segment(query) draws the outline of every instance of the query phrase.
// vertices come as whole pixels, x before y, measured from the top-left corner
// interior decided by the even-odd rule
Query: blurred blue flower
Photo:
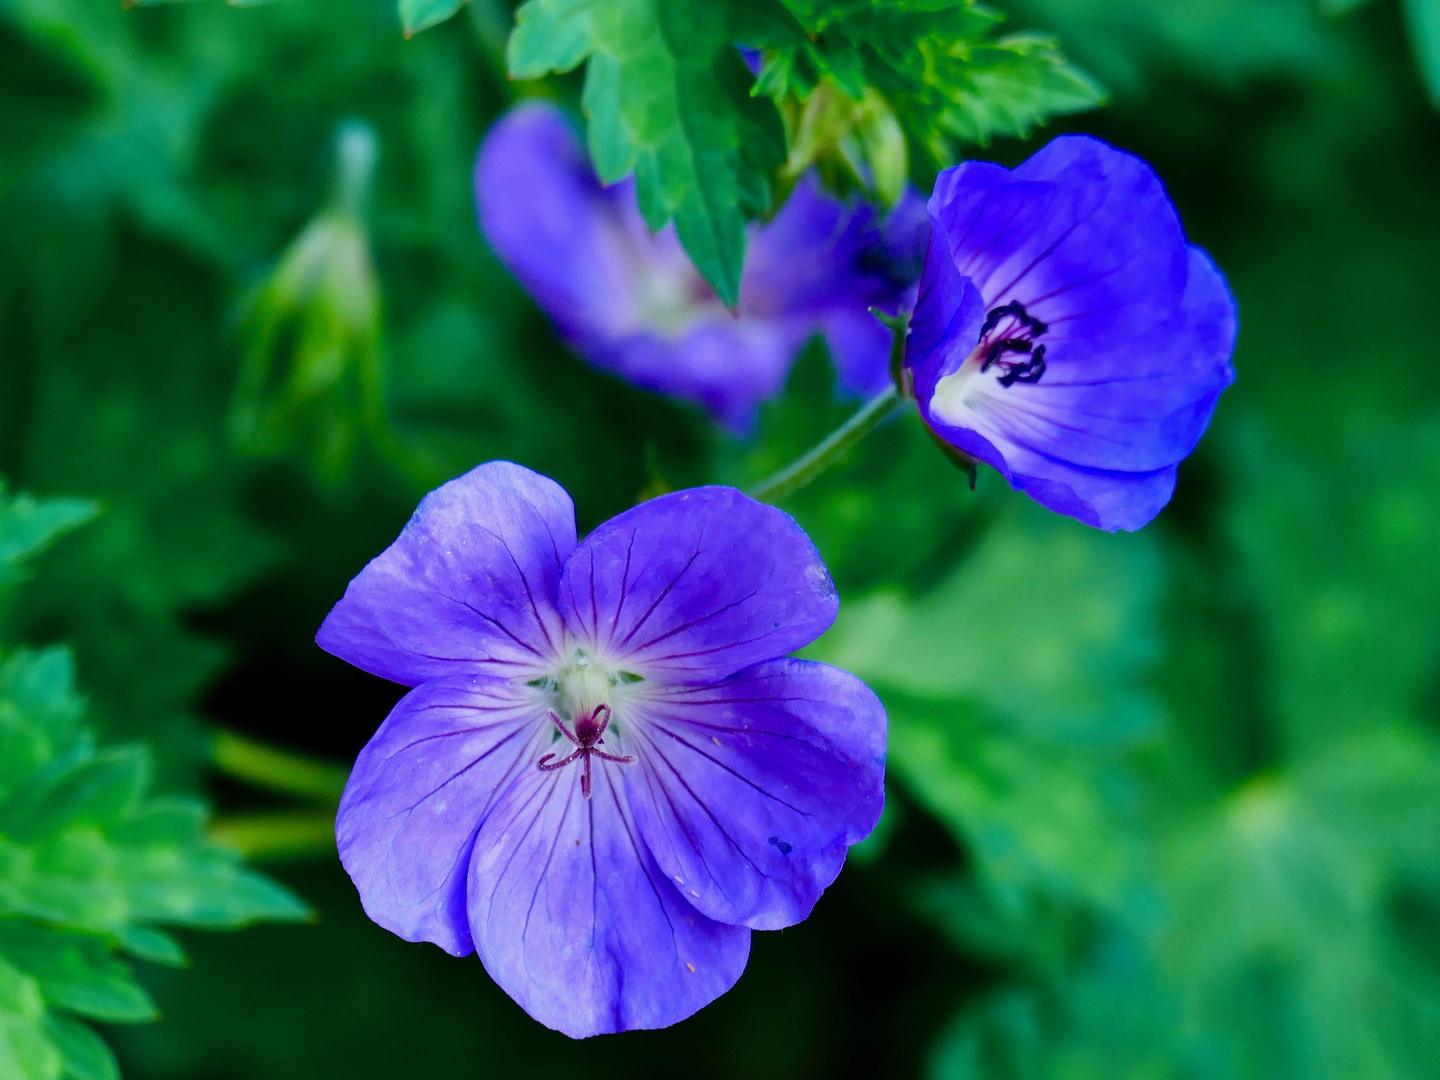
[[[1187,245],[1175,208],[1149,165],[1091,137],[1059,137],[1012,172],[989,163],[968,162],[941,173],[929,204],[931,236],[906,358],[921,414],[937,437],[971,458],[993,465],[1012,485],[1052,509],[1106,530],[1137,529],[1151,520],[1172,497],[1178,463],[1192,451],[1208,423],[1219,395],[1235,378],[1230,363],[1237,328],[1236,306],[1219,271],[1202,250]]]
[[[336,821],[339,852],[372,919],[407,940],[428,940],[459,956],[476,950],[491,976],[537,1020],[575,1037],[676,1023],[730,988],[746,966],[750,929],[776,929],[802,921],[841,868],[848,848],[872,831],[882,807],[886,717],[876,696],[855,676],[823,664],[783,657],[818,637],[836,617],[837,594],[816,548],[790,516],[725,487],[698,488],[652,499],[614,518],[578,543],[571,499],[555,482],[508,462],[490,462],[429,494],[399,538],[356,577],[317,635],[320,646],[366,671],[413,687],[357,758]]]
[[[867,313],[872,305],[893,313],[912,294],[925,251],[925,214],[920,198],[911,191],[882,222],[866,204],[849,205],[823,192],[813,177],[804,177],[772,221],[751,227],[738,311],[728,311],[692,266],[671,225],[652,235],[639,212],[633,179],[602,187],[564,115],[554,105],[527,101],[494,124],[480,151],[474,179],[481,227],[493,249],[556,323],[567,342],[593,364],[647,388],[702,404],[732,430],[750,426],[758,403],[780,389],[797,354],[809,337],[823,331],[834,355],[843,389],[868,396],[884,388],[888,379],[889,333]]]

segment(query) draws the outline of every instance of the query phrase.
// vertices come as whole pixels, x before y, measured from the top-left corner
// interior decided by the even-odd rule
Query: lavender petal
[[[575,1038],[618,1031],[664,1027],[684,1019],[733,986],[748,959],[749,929],[713,922],[688,905],[655,864],[641,839],[615,771],[632,767],[596,761],[592,799],[581,797],[579,765],[552,772],[530,770],[513,783],[479,832],[469,873],[470,930],[480,957],[491,977],[536,1020]]]
[[[515,776],[528,769],[549,740],[549,725],[534,693],[525,685],[478,675],[438,680],[420,685],[403,698],[358,757],[342,797],[336,824],[339,855],[357,888],[368,916],[407,941],[431,941],[456,956],[473,951],[465,905],[465,881],[474,839],[493,802]]]
[[[627,729],[639,764],[625,776],[640,831],[660,867],[698,910],[716,920],[769,930],[801,922],[842,867],[848,847],[870,834],[883,808],[886,717],[878,698],[856,676],[822,664],[788,658],[758,665],[713,686],[679,689],[646,702]]]
[[[834,585],[814,544],[790,516],[727,487],[702,487],[669,494],[639,505],[607,522],[586,538],[566,565],[559,587],[559,607],[572,634],[594,653],[644,678],[686,683],[711,682],[748,666],[789,653],[817,638],[833,621],[839,604]]]
[[[573,505],[567,493],[552,480],[507,461],[485,463],[427,495],[397,540],[360,572],[322,625],[316,639],[322,648],[368,672],[410,686],[429,679],[466,673],[513,675],[544,669],[558,649],[562,627],[552,602],[563,562],[576,545]]]

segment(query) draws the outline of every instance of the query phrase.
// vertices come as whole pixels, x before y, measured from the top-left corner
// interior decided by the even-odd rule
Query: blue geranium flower
[[[848,205],[826,194],[810,177],[802,180],[773,221],[751,228],[737,312],[728,311],[692,266],[671,225],[652,235],[639,212],[633,179],[602,187],[567,120],[554,105],[527,101],[492,126],[479,153],[474,181],[482,231],[491,246],[557,325],[567,342],[588,361],[641,386],[701,404],[734,430],[751,425],[758,402],[779,390],[799,350],[812,335],[822,332],[830,343],[843,389],[869,396],[887,385],[889,337],[868,311],[872,305],[893,313],[912,295],[923,257],[926,221],[922,200],[912,192],[881,223],[868,205]]]
[[[337,823],[338,850],[371,919],[409,941],[427,940],[458,956],[476,950],[491,976],[537,1020],[575,1037],[676,1023],[732,987],[746,964],[751,929],[777,929],[803,920],[842,866],[848,847],[869,834],[882,810],[886,719],[878,699],[858,678],[827,665],[784,657],[822,634],[837,613],[836,591],[816,548],[790,516],[725,487],[698,488],[655,498],[612,519],[578,543],[571,499],[556,483],[514,464],[492,461],[427,495],[399,538],[356,577],[317,634],[321,647],[369,672],[412,687],[361,753],[344,792]]]
[[[1091,137],[1059,137],[1012,172],[990,163],[968,162],[941,173],[929,204],[931,236],[906,357],[921,415],[940,440],[1000,471],[1011,484],[1050,508],[1106,530],[1135,529],[1149,522],[1172,497],[1178,463],[1193,450],[1233,372],[1230,363],[1237,328],[1235,304],[1220,273],[1202,250],[1187,245],[1175,208],[1146,163]]]

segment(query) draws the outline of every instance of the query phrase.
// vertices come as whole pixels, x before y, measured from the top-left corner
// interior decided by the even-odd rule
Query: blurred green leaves
[[[1124,765],[1126,750],[1154,736],[1159,713],[1142,680],[1154,660],[1155,610],[1161,567],[1149,536],[1106,537],[1026,504],[1015,504],[989,529],[975,551],[952,575],[920,598],[886,590],[846,604],[836,625],[813,649],[817,657],[857,672],[881,693],[891,718],[890,762],[898,777],[976,859],[976,878],[928,884],[919,903],[941,914],[945,931],[974,949],[1035,964],[1062,958],[1079,915],[1068,908],[1114,905],[1137,870],[1131,836],[1138,792]]]
[[[17,1080],[94,1080],[119,1076],[107,1045],[75,1017],[111,1023],[133,1023],[156,1019],[155,1005],[118,954],[174,965],[185,963],[181,947],[156,924],[216,928],[238,927],[258,920],[294,920],[309,917],[305,905],[281,887],[244,869],[236,852],[214,844],[203,835],[207,812],[195,799],[149,797],[151,762],[147,748],[137,745],[98,748],[81,722],[85,707],[74,686],[74,663],[67,649],[55,647],[39,651],[15,650],[0,658],[0,1075]],[[6,567],[94,515],[95,506],[74,499],[44,502],[21,496],[0,503],[0,536],[6,541]]]
[[[9,495],[0,481],[0,590],[12,584],[20,577],[22,561],[38,553],[59,536],[92,520],[99,511],[98,505],[91,500],[75,499],[37,500],[25,494]]]
[[[522,79],[571,70],[588,59],[583,104],[589,119],[589,143],[598,173],[608,183],[634,171],[643,214],[654,230],[671,220],[693,261],[727,305],[736,304],[745,243],[744,219],[770,209],[777,170],[781,194],[808,168],[816,163],[839,190],[859,186],[892,204],[912,173],[923,183],[954,160],[956,142],[985,143],[995,135],[1022,135],[1052,116],[1088,109],[1104,101],[1099,86],[1063,58],[1054,39],[1032,34],[990,35],[999,16],[969,2],[918,3],[908,0],[819,5],[793,0],[605,0],[529,0],[519,10],[508,53],[510,75]],[[763,49],[764,67],[752,82],[732,44]]]
[[[0,978],[0,1023],[16,1080],[118,1076],[118,1070],[103,1043],[72,1017],[127,1024],[155,1019],[156,1008],[117,953],[171,965],[185,962],[178,944],[155,924],[228,929],[259,920],[303,920],[308,909],[286,890],[244,869],[237,854],[204,838],[204,806],[190,799],[148,797],[150,755],[138,745],[97,749],[79,722],[84,708],[73,687],[73,663],[65,649],[12,652],[0,668]]]
[[[1273,725],[1271,754],[1238,782],[1206,755],[1212,714],[1192,715],[1171,695],[1212,669],[1207,648],[1182,652],[1166,628],[1176,576],[1155,533],[1106,537],[1022,505],[1007,509],[950,575],[918,594],[890,587],[846,602],[836,626],[811,652],[861,674],[883,695],[891,720],[890,767],[906,792],[949,828],[967,855],[963,868],[911,880],[911,903],[965,955],[988,959],[1005,975],[963,1007],[935,1050],[931,1072],[941,1080],[1069,1080],[1074,1077],[1404,1077],[1424,1075],[1440,1048],[1440,956],[1426,945],[1440,926],[1440,738],[1422,719],[1440,656],[1440,585],[1429,550],[1440,530],[1433,506],[1439,441],[1433,419],[1348,421],[1317,468],[1252,417],[1231,434],[1235,492],[1228,521],[1241,593],[1252,598],[1266,649],[1259,715]],[[1217,642],[1219,649],[1244,650],[1244,639]]]

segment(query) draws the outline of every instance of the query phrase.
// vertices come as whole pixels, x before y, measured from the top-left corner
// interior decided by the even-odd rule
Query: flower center
[[[992,367],[999,368],[998,383],[1007,388],[1017,382],[1033,383],[1039,381],[1046,369],[1044,358],[1046,346],[1033,343],[1048,331],[1048,325],[1029,314],[1020,300],[990,310],[982,327],[976,353],[980,358],[980,372],[984,373]],[[1005,355],[1014,355],[1018,359],[1006,360]]]
[[[977,393],[985,390],[985,384],[977,381],[981,375],[993,369],[997,372],[996,381],[1007,390],[1017,382],[1036,383],[1044,376],[1046,345],[1034,343],[1049,330],[1047,324],[1029,314],[1021,302],[1013,301],[990,310],[982,326],[979,342],[960,368],[940,378],[937,382],[930,403],[931,412],[948,423],[965,426],[973,421],[973,412],[978,406]]]
[[[571,652],[568,663],[554,675],[537,680],[532,684],[550,690],[557,708],[547,709],[548,716],[559,732],[575,749],[557,761],[555,753],[544,754],[537,763],[541,771],[553,771],[579,761],[583,767],[581,784],[584,797],[591,797],[592,756],[620,764],[633,764],[638,759],[634,756],[613,754],[599,748],[614,717],[614,705],[620,703],[633,685],[644,681],[642,677],[626,671],[611,668],[577,647]]]

